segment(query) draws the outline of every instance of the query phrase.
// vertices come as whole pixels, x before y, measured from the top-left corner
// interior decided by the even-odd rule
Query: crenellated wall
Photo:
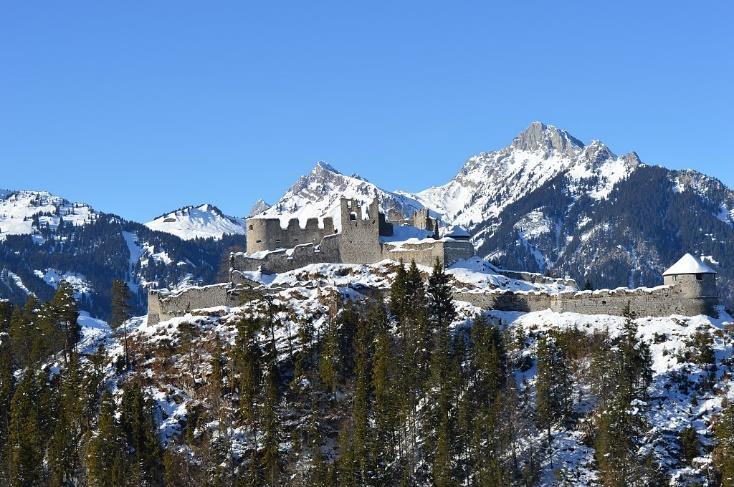
[[[302,244],[319,244],[324,237],[336,233],[332,218],[326,217],[320,223],[318,218],[308,218],[305,227],[301,227],[298,219],[290,219],[286,228],[282,228],[280,220],[276,218],[251,218],[247,220],[247,253],[252,254],[263,251],[281,249],[289,249]]]

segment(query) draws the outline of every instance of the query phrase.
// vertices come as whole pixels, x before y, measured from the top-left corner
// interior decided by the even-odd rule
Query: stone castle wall
[[[198,287],[192,287],[178,293],[167,294],[152,290],[148,292],[148,323],[153,324],[183,315],[191,310],[222,306],[236,306],[240,305],[240,299],[229,283]]]
[[[511,311],[530,312],[548,310],[561,313],[568,312],[583,314],[604,314],[622,316],[628,304],[632,312],[637,316],[668,316],[674,314],[693,316],[701,314],[715,315],[718,299],[686,296],[686,290],[679,286],[662,286],[654,288],[643,288],[631,290],[624,288],[612,290],[588,291],[555,294],[537,293],[491,292],[458,292],[454,294],[455,299],[468,302],[485,309],[495,309],[503,311]]]
[[[321,223],[318,218],[308,218],[305,227],[301,228],[298,219],[289,220],[287,228],[282,228],[279,219],[251,218],[247,220],[247,253],[252,254],[258,252],[283,248],[288,249],[304,244],[319,244],[324,237],[336,233],[332,218],[326,216]]]
[[[337,263],[342,262],[340,254],[340,234],[326,236],[321,240],[319,245],[307,244],[299,245],[291,249],[274,251],[266,254],[261,258],[254,258],[242,253],[232,254],[230,265],[234,272],[251,271],[260,271],[266,274],[281,273],[296,269],[307,265],[319,263]],[[232,281],[238,284],[237,280]]]

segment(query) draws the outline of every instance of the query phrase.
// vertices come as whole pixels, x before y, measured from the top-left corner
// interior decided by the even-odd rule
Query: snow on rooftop
[[[662,274],[665,276],[668,275],[691,274],[716,274],[716,272],[710,267],[705,264],[698,258],[688,253]]]

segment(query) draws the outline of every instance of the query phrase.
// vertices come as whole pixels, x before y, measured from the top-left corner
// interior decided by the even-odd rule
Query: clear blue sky
[[[143,221],[182,205],[211,201],[230,214],[243,215],[259,196],[272,201],[318,160],[325,160],[346,173],[356,172],[387,189],[417,190],[449,180],[469,155],[506,146],[530,121],[539,120],[565,128],[581,140],[602,139],[617,153],[636,150],[644,161],[674,168],[693,167],[734,186],[734,94],[734,9],[731,2],[566,2],[312,2],[177,2],[55,2],[5,1],[0,7],[0,188],[49,190],[72,200],[88,202],[98,209]]]

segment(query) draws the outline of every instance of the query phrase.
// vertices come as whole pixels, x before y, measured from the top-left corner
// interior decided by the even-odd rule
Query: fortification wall
[[[540,311],[549,309],[556,312],[570,312],[582,314],[604,314],[622,316],[628,304],[632,312],[637,316],[666,316],[677,314],[690,316],[702,314],[715,315],[718,302],[715,298],[686,297],[684,290],[679,286],[661,286],[656,288],[644,288],[632,290],[622,288],[614,290],[594,291],[555,294],[535,293],[489,292],[484,293],[468,292],[458,292],[454,294],[455,299],[469,302],[485,309],[528,312]]]
[[[239,298],[229,283],[189,288],[179,293],[167,294],[152,290],[148,294],[148,323],[153,324],[170,319],[176,316],[180,316],[192,310],[220,306],[239,306]]]
[[[474,248],[470,241],[438,240],[414,243],[400,242],[394,244],[390,243],[383,244],[381,259],[402,260],[407,263],[414,259],[417,265],[433,266],[437,258],[443,266],[448,266],[458,261],[471,258],[474,254]]]
[[[341,262],[339,243],[341,236],[337,234],[324,237],[318,246],[311,244],[303,244],[287,250],[280,250],[267,253],[263,258],[254,258],[242,253],[233,254],[231,260],[231,268],[237,271],[255,271],[259,270],[267,274],[287,272],[308,265],[318,263],[336,263]]]
[[[544,276],[542,274],[520,271],[516,271],[501,269],[497,269],[496,272],[509,278],[529,282],[535,284],[550,284],[559,283],[567,286],[578,287],[578,286],[575,280],[570,278],[555,278]]]
[[[273,218],[252,218],[247,220],[247,252],[251,254],[262,251],[273,250],[284,248],[289,249],[302,244],[318,244],[325,236],[337,233],[331,217],[325,217],[320,225],[318,218],[309,218],[304,228],[301,228],[298,219],[289,220],[287,228],[282,228],[279,219]]]

